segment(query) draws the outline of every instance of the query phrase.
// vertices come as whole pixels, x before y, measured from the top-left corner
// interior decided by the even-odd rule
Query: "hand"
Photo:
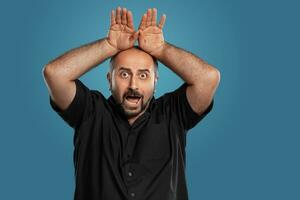
[[[133,46],[138,37],[138,32],[139,31],[135,32],[133,23],[133,19],[131,11],[130,11],[125,8],[121,9],[119,6],[116,10],[116,16],[114,10],[112,10],[111,15],[111,22],[110,29],[108,34],[107,41],[112,47],[119,51],[127,49]]]
[[[157,16],[157,12],[156,8],[152,8],[154,9],[149,9],[146,11],[148,12],[143,15],[139,28],[139,36],[138,40],[140,48],[152,55],[156,54],[160,50],[161,50],[164,44],[164,39],[162,29],[164,25],[166,19],[166,15],[163,15],[160,20],[160,22],[158,25],[156,24]]]

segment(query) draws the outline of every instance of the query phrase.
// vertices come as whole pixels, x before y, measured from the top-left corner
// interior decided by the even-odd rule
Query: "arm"
[[[176,47],[165,42],[163,47],[160,51],[156,53],[156,57],[184,80],[188,85],[186,94],[189,102],[194,111],[200,115],[209,105],[213,98],[215,92],[220,80],[220,72],[215,68],[204,61],[198,57],[186,51]]]
[[[161,18],[160,23],[156,26],[156,17],[157,13],[156,9],[148,9],[147,13],[143,17],[140,26],[140,31],[139,44],[142,48],[168,67],[185,81],[188,85],[186,94],[189,103],[194,111],[199,115],[204,112],[209,105],[218,86],[220,79],[220,72],[215,68],[204,61],[200,58],[182,49],[176,47],[164,41],[162,29],[166,19],[165,15]]]
[[[111,26],[107,37],[96,41],[71,50],[51,61],[43,68],[43,75],[51,97],[56,104],[64,111],[70,104],[75,96],[76,90],[76,86],[74,80],[77,79],[85,73],[115,54],[122,50],[129,48],[133,46],[138,34],[134,30],[132,17],[132,13],[124,8],[117,7],[116,15],[114,9],[111,14]]]

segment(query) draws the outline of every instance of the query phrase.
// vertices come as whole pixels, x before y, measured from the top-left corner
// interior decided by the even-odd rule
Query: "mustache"
[[[124,95],[124,97],[130,96],[137,97],[142,97],[142,96],[138,91],[131,89],[129,89]]]

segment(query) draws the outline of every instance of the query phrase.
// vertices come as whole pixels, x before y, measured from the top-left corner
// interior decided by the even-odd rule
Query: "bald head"
[[[149,66],[149,63],[152,63],[155,75],[158,77],[158,64],[157,59],[142,50],[137,46],[133,46],[133,47],[126,50],[122,51],[111,57],[110,62],[110,67],[109,71],[112,72],[116,66],[115,66],[121,59],[121,63],[124,60],[130,63],[133,63],[140,64],[141,68],[146,62]]]

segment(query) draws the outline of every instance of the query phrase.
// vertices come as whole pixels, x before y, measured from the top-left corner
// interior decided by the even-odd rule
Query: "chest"
[[[140,126],[133,128],[125,128],[119,125],[120,126],[110,127],[114,130],[108,134],[114,134],[114,137],[109,137],[110,140],[116,140],[108,143],[113,144],[119,144],[114,146],[112,145],[109,147],[116,153],[115,157],[121,157],[124,162],[134,159],[135,160],[149,162],[162,159],[167,158],[171,155],[171,147],[175,139],[167,122],[162,121],[158,123],[145,123],[144,126]]]

